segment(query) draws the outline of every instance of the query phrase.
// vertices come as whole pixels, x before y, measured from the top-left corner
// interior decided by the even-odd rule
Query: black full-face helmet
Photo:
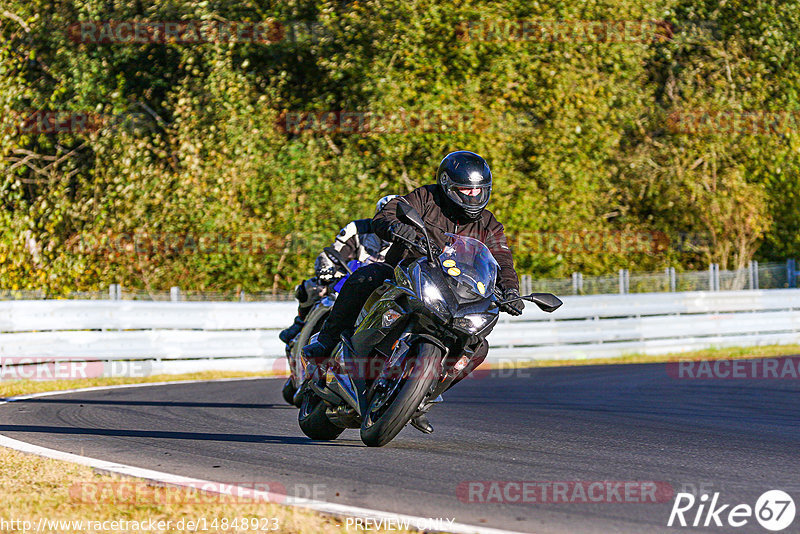
[[[492,174],[487,162],[480,156],[472,152],[466,151],[457,151],[446,155],[439,165],[437,172],[437,182],[442,191],[456,210],[462,213],[468,218],[474,220],[480,217],[489,200],[492,187]]]

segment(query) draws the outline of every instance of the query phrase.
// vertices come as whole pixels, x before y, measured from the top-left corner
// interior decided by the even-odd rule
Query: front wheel
[[[442,357],[441,349],[435,345],[423,342],[414,346],[416,357],[411,356],[407,359],[402,377],[394,378],[387,391],[377,393],[371,400],[360,430],[361,439],[367,446],[378,447],[387,444],[404,428],[416,411],[432,386],[438,379],[437,367]]]
[[[326,415],[326,405],[324,401],[312,392],[309,391],[302,395],[302,401],[298,417],[299,426],[305,435],[313,440],[328,441],[336,439],[345,429],[332,423]]]

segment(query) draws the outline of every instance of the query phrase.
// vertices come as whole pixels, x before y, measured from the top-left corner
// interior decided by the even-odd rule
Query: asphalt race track
[[[613,532],[731,532],[731,527],[701,529],[666,527],[674,496],[660,503],[615,502],[501,503],[470,502],[469,493],[457,491],[476,481],[584,481],[626,481],[667,483],[673,492],[697,488],[720,493],[720,503],[755,505],[758,496],[770,489],[786,490],[800,504],[800,380],[691,380],[671,378],[664,364],[649,364],[516,370],[464,381],[446,395],[446,401],[430,412],[436,433],[427,437],[409,426],[387,447],[373,450],[362,445],[355,430],[348,430],[334,443],[311,442],[297,427],[297,410],[282,403],[280,391],[283,381],[273,379],[185,384],[77,393],[19,401],[0,406],[0,434],[44,447],[166,472],[227,483],[277,482],[304,497],[314,484],[321,500],[425,517],[450,517],[461,523],[526,532],[608,533]],[[767,532],[753,518],[736,532]],[[799,518],[784,532],[799,532]]]

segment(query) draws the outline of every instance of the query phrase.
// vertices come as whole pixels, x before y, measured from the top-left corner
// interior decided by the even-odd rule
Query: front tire
[[[380,447],[391,441],[407,424],[418,408],[433,384],[438,380],[437,368],[442,356],[441,349],[433,344],[423,342],[415,345],[417,356],[406,361],[414,367],[410,371],[411,377],[401,380],[393,399],[388,400],[389,406],[379,414],[373,414],[377,401],[376,397],[371,400],[360,431],[361,439],[369,447]]]
[[[303,395],[298,418],[299,425],[304,434],[312,440],[327,441],[336,439],[345,429],[332,423],[328,418],[326,414],[326,403],[319,397],[310,391]]]

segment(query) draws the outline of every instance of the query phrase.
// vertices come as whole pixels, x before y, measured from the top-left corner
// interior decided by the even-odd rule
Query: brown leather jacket
[[[436,184],[421,187],[401,197],[391,200],[373,219],[373,231],[382,239],[389,241],[393,238],[389,227],[398,221],[396,216],[397,204],[402,198],[421,215],[426,224],[430,237],[441,250],[444,246],[446,237],[445,232],[475,238],[486,244],[500,266],[498,285],[503,289],[519,289],[518,276],[514,268],[513,256],[507,242],[503,226],[490,211],[485,209],[478,220],[460,219]],[[406,249],[405,258],[418,256],[417,252]]]

